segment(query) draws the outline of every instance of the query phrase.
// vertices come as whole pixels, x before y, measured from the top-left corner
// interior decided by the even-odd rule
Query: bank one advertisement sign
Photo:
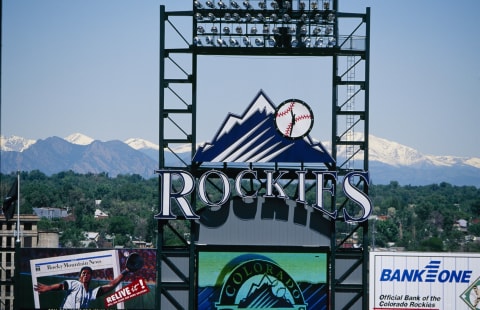
[[[196,309],[202,310],[251,309],[296,309],[300,310],[313,309],[327,309],[328,303],[328,257],[326,252],[307,252],[296,249],[281,251],[253,251],[230,251],[200,250],[198,257],[198,304]]]
[[[370,309],[379,310],[384,309],[421,310],[480,309],[480,254],[460,253],[434,253],[412,252],[370,252]]]

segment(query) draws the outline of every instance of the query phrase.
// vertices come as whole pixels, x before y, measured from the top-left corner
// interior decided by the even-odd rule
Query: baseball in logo
[[[281,103],[276,110],[274,118],[276,128],[286,139],[298,139],[308,135],[312,128],[314,123],[314,117],[311,109],[304,101],[296,99],[290,99]]]

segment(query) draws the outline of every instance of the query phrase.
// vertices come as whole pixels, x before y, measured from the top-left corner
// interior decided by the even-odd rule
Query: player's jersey
[[[90,301],[95,300],[100,287],[96,287],[87,291],[81,282],[74,280],[65,280],[63,284],[64,284],[64,289],[68,292],[63,302],[62,309],[81,309],[88,308]]]

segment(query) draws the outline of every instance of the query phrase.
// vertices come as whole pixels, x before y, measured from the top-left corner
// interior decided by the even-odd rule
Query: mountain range
[[[51,137],[37,141],[16,136],[7,137],[1,136],[1,158],[0,167],[2,173],[7,174],[18,170],[23,171],[38,170],[48,175],[64,171],[72,170],[78,173],[100,173],[104,172],[113,177],[122,174],[138,174],[146,178],[155,177],[154,170],[158,168],[158,156],[159,146],[152,142],[138,138],[134,138],[124,141],[116,140],[103,142],[78,133],[63,138],[57,137]],[[472,157],[441,156],[425,155],[410,147],[391,141],[371,135],[369,139],[369,169],[373,184],[387,184],[394,180],[403,185],[426,185],[444,182],[459,186],[466,185],[480,187],[480,158]],[[166,161],[169,165],[176,164],[179,160],[172,154],[166,152]],[[188,159],[190,155],[190,149],[180,150],[180,157]],[[330,150],[330,143],[326,142],[324,146]]]

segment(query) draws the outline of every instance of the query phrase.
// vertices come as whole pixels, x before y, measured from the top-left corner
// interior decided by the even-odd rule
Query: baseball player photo
[[[36,292],[42,295],[47,294],[54,294],[54,292],[61,292],[64,294],[63,301],[58,306],[62,309],[87,309],[91,306],[91,302],[95,301],[109,292],[113,291],[124,279],[128,274],[140,270],[143,266],[143,258],[137,253],[131,253],[126,260],[124,269],[115,277],[106,284],[95,286],[92,282],[94,275],[94,269],[88,265],[80,268],[77,280],[73,279],[66,279],[60,282],[52,284],[45,284],[38,281],[33,287]]]

